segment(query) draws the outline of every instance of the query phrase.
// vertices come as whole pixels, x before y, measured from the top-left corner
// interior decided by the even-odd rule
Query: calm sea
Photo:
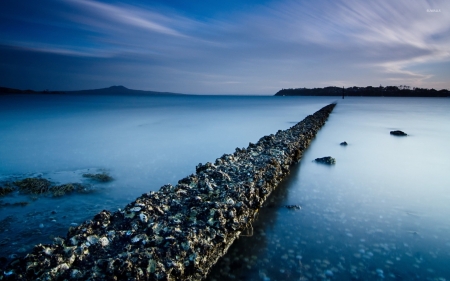
[[[16,96],[0,96],[0,183],[27,177],[42,177],[57,183],[81,182],[90,185],[94,191],[87,194],[73,194],[61,197],[32,197],[15,194],[0,199],[0,256],[8,258],[26,254],[37,243],[49,243],[54,236],[65,234],[70,226],[80,224],[103,209],[118,210],[143,193],[154,190],[167,183],[176,184],[178,180],[194,172],[198,163],[212,162],[225,153],[232,153],[236,147],[244,147],[265,135],[288,128],[322,107],[337,100],[338,104],[299,164],[293,167],[290,175],[271,197],[250,230],[231,247],[228,253],[213,269],[209,280],[450,280],[450,112],[450,99],[349,97],[344,100],[333,97],[245,97],[201,96],[157,96],[153,97],[20,95]],[[115,180],[109,183],[96,183],[82,177],[83,173],[108,172]],[[324,156],[336,157],[336,166],[327,166],[312,162],[315,158]],[[393,137],[389,132],[398,129],[408,133],[407,137]],[[29,204],[23,208],[3,205],[26,200]],[[285,205],[301,205],[301,210],[289,210]],[[341,141],[346,141],[348,146],[340,146]]]

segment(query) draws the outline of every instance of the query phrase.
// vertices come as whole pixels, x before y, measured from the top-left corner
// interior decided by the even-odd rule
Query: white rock
[[[98,241],[99,244],[104,247],[109,245],[109,241],[108,238],[105,237],[101,237]]]
[[[142,213],[139,215],[141,222],[146,223],[148,220],[148,218],[146,214]]]

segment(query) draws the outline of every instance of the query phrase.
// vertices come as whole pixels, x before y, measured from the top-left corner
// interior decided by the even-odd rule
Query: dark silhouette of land
[[[322,88],[315,88],[311,89],[305,88],[297,88],[283,89],[277,92],[274,96],[347,96],[375,96],[382,97],[380,96],[389,97],[450,97],[450,91],[445,89],[440,90],[421,88],[417,88],[415,87],[411,89],[409,86],[388,86],[384,87],[380,85],[379,87],[374,87],[370,86],[366,87],[352,87],[343,89],[343,88],[334,86]]]
[[[112,86],[108,88],[86,90],[72,91],[50,91],[46,90],[42,91],[27,90],[11,89],[13,88],[0,87],[0,95],[11,94],[49,94],[62,95],[66,94],[71,95],[130,95],[128,96],[135,95],[183,95],[178,93],[165,92],[149,91],[137,90],[129,89],[123,86]]]
[[[446,89],[439,90],[413,87],[412,89],[408,86],[388,86],[384,87],[380,85],[379,87],[374,87],[370,86],[366,87],[354,87],[344,88],[332,86],[323,88],[315,88],[311,89],[307,88],[295,88],[283,89],[277,92],[274,96],[343,96],[368,96],[401,97],[450,97],[450,91]],[[4,87],[0,87],[0,95],[21,94],[35,94],[76,95],[155,95],[186,95],[178,93],[166,92],[149,91],[129,89],[123,86],[112,86],[108,88],[73,91],[50,91],[46,90],[42,91],[28,90],[22,90]]]

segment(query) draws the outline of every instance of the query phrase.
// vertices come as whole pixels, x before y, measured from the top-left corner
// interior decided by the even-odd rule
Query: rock
[[[349,144],[345,141],[343,142],[341,142],[340,145],[342,146],[346,146]]]
[[[299,205],[287,205],[285,206],[287,209],[294,210],[300,210],[301,208],[301,206]]]
[[[329,156],[325,157],[319,158],[317,158],[314,160],[319,163],[331,165],[336,163],[336,162],[335,158],[333,158]]]
[[[87,173],[82,175],[82,176],[98,182],[102,182],[103,183],[112,181],[113,179],[110,175],[104,172],[95,174]]]
[[[0,185],[0,196],[4,196],[13,192],[15,190],[11,187],[9,186],[1,187]]]
[[[0,187],[0,196],[3,196],[17,190],[22,194],[35,195],[51,195],[55,197],[59,197],[63,195],[68,194],[72,192],[78,192],[83,193],[88,190],[88,186],[78,183],[70,183],[59,185],[55,185],[50,181],[46,179],[38,177],[32,178],[27,178],[9,183],[8,182],[6,187]],[[14,203],[11,205],[20,206],[24,206],[28,204],[28,202],[20,202],[20,204]],[[53,210],[52,213],[57,214]]]
[[[307,147],[324,124],[336,104],[331,104],[311,115],[289,129],[261,138],[257,143],[218,158],[214,163],[199,164],[196,168],[196,173],[179,180],[177,185],[164,185],[159,191],[146,193],[116,212],[102,211],[86,222],[70,228],[66,236],[51,245],[37,245],[29,254],[12,262],[0,270],[0,280],[67,280],[71,279],[86,280],[182,280],[191,281],[204,279],[210,269],[240,235],[246,232],[266,200],[277,186],[290,173],[290,166],[298,163]],[[288,209],[300,209],[299,205],[288,205]],[[97,179],[96,175],[85,174],[90,178]],[[104,176],[100,175],[97,180],[102,180]]]
[[[407,136],[407,134],[402,131],[398,130],[394,130],[396,131],[390,131],[391,136],[392,135],[399,136]]]

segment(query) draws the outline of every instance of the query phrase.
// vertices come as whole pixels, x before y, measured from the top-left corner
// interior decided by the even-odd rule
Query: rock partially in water
[[[340,145],[342,146],[346,146],[349,144],[345,141],[343,142],[341,142]]]
[[[70,183],[66,184],[63,184],[58,186],[54,186],[51,188],[51,192],[54,197],[57,197],[62,196],[68,193],[75,192],[83,193],[88,191],[88,189],[85,185],[78,183]]]
[[[104,210],[88,221],[78,226],[70,228],[65,238],[60,238],[51,245],[38,245],[26,256],[12,260],[9,265],[0,269],[0,280],[67,280],[71,279],[88,280],[202,280],[219,258],[225,254],[232,243],[244,233],[248,232],[260,209],[270,194],[289,173],[291,165],[298,163],[307,147],[324,124],[336,104],[330,104],[289,129],[262,137],[258,142],[243,149],[238,148],[233,154],[225,154],[213,163],[199,164],[196,168],[196,173],[179,180],[177,185],[173,186],[169,184],[162,186],[159,191],[146,193],[129,204],[122,210],[111,212]]]
[[[23,207],[28,205],[30,203],[25,201],[13,202],[14,203],[7,202],[3,203],[5,202],[0,201],[0,208],[3,207],[14,207],[18,206]]]
[[[37,194],[35,195],[44,194],[50,192],[50,191],[52,184],[49,180],[42,178],[25,178],[25,179],[17,181],[16,180],[13,184],[18,187],[19,192],[25,194]]]
[[[324,164],[331,165],[335,164],[336,162],[335,158],[329,156],[325,156],[327,157],[317,158],[315,160],[316,162]]]
[[[396,136],[407,136],[407,134],[402,131],[398,130],[394,130],[396,131],[390,131],[390,134]]]
[[[8,185],[7,185],[3,187],[0,187],[0,197],[3,196],[7,195],[13,192],[14,190],[14,188]]]
[[[98,182],[109,182],[113,180],[113,179],[111,176],[104,172],[100,173],[94,174],[89,173],[85,174],[83,174],[83,177],[88,178],[92,180],[94,180]]]
[[[0,197],[11,193],[17,191],[21,194],[31,196],[36,199],[40,196],[49,196],[58,197],[75,192],[80,193],[85,193],[93,191],[90,184],[74,183],[69,183],[58,185],[44,178],[38,177],[33,177],[31,178],[26,178],[16,181],[6,182],[3,187],[0,187]],[[104,173],[99,174],[85,174],[82,176],[91,178],[97,181],[104,182],[112,180],[112,177]],[[12,203],[8,202],[4,203],[0,201],[0,207],[13,206],[26,206],[29,202],[18,202]]]

